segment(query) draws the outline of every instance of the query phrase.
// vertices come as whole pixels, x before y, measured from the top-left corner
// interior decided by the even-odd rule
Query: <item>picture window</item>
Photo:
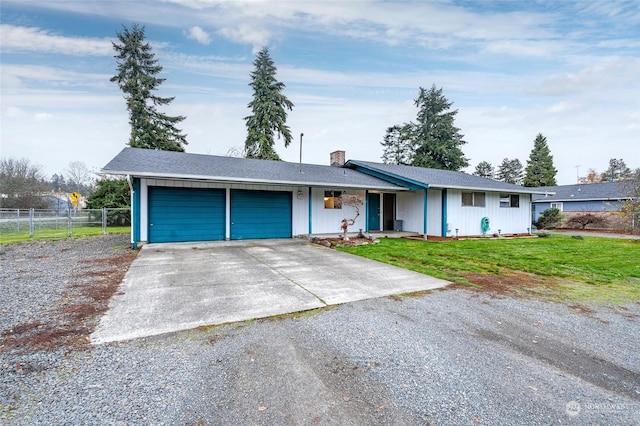
[[[324,209],[342,209],[342,204],[341,199],[342,191],[324,191]]]

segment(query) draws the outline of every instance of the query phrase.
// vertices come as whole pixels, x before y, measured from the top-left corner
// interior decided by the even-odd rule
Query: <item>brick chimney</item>
[[[333,166],[343,166],[345,163],[345,151],[338,150],[331,153],[330,154],[330,165]]]

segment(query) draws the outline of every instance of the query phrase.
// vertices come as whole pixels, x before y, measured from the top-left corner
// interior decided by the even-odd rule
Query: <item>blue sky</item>
[[[125,102],[116,84],[108,82],[116,67],[111,44],[119,30],[136,22],[146,27],[146,35],[163,69],[160,96],[175,96],[175,101],[162,111],[188,117],[181,125],[188,138],[187,152],[222,155],[243,146],[251,92],[248,82],[256,50],[267,45],[278,69],[278,79],[286,84],[285,94],[295,105],[287,120],[296,141],[285,149],[281,141],[276,149],[285,161],[299,161],[299,135],[303,132],[303,162],[328,165],[330,151],[345,149],[348,158],[381,162],[381,141],[388,126],[415,120],[417,109],[412,105],[420,87],[440,86],[458,112],[456,123],[468,143],[462,147],[471,164],[468,173],[483,159],[497,166],[505,158],[518,158],[525,165],[537,134],[546,135],[561,184],[572,184],[590,168],[604,172],[610,158],[623,158],[629,167],[640,167],[640,2],[586,1],[450,1],[436,2],[294,1],[137,0],[119,1],[2,1],[1,15],[1,157],[28,158],[48,175],[65,171],[71,161],[80,161],[96,172],[127,144],[129,129]]]

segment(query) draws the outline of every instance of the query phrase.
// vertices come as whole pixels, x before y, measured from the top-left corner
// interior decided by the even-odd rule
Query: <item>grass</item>
[[[29,231],[11,232],[4,232],[0,233],[0,244],[16,243],[17,242],[41,240],[60,240],[68,238],[73,238],[85,236],[91,236],[102,235],[102,227],[88,227],[74,227],[72,230],[72,236],[69,237],[67,228],[61,229],[36,229],[33,237],[29,237]],[[123,233],[129,233],[131,228],[129,226],[107,227],[107,232],[110,234]]]
[[[588,237],[577,239],[561,235],[554,235],[546,238],[502,239],[475,239],[443,242],[400,239],[382,239],[378,244],[344,248],[340,250],[412,270],[456,283],[481,288],[489,288],[496,283],[509,283],[509,289],[516,292],[527,286],[527,293],[553,299],[580,302],[600,302],[605,301],[617,304],[640,301],[640,240]]]

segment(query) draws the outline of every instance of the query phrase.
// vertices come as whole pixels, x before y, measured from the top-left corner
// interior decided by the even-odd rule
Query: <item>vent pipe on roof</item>
[[[299,172],[302,173],[302,143],[303,133],[300,133],[300,153],[299,168]]]

